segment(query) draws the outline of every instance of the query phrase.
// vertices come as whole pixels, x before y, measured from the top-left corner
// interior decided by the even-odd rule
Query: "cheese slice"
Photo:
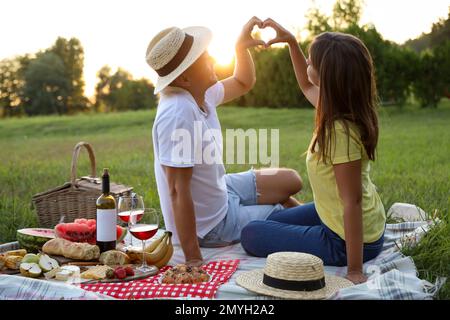
[[[106,279],[106,272],[109,270],[115,270],[110,267],[103,265],[99,266],[97,266],[93,267],[86,271],[82,273],[81,274],[81,278],[85,279],[89,279],[100,280]]]

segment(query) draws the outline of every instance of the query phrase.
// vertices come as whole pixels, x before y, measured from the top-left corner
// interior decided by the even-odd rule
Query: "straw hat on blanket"
[[[156,82],[154,93],[156,94],[160,92],[192,65],[206,50],[212,38],[212,33],[208,28],[195,26],[182,29],[175,27],[168,28],[161,31],[152,39],[148,46],[146,53],[146,61],[154,71],[158,74],[158,78]]]
[[[351,281],[341,277],[330,275],[324,273],[323,262],[320,258],[309,254],[293,252],[280,252],[271,254],[267,258],[265,268],[246,272],[239,275],[236,280],[237,284],[251,291],[261,294],[280,298],[305,300],[316,299],[324,299],[330,297],[340,289],[348,287],[353,285]]]

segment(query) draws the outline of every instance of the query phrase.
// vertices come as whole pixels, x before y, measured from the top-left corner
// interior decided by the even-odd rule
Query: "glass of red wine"
[[[130,233],[135,237],[142,241],[142,265],[136,269],[142,272],[153,270],[153,268],[147,266],[145,255],[145,241],[150,239],[157,233],[159,226],[159,218],[157,210],[152,208],[145,208],[142,212],[140,218],[139,216],[140,214],[136,212],[132,212],[129,220],[131,225],[130,229]]]
[[[135,193],[132,193],[131,196],[123,196],[119,197],[118,208],[118,216],[123,222],[127,224],[127,233],[130,234],[130,229],[131,225],[130,218],[131,214],[135,214],[138,221],[143,218],[143,212],[145,208],[143,198]],[[129,237],[129,241],[125,241],[125,248],[130,249],[133,245],[133,238],[131,234]]]

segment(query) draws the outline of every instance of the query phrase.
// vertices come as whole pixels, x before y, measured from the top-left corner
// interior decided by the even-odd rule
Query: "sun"
[[[232,64],[235,53],[234,52],[234,45],[232,42],[230,43],[223,41],[215,41],[213,40],[210,45],[208,49],[209,54],[214,58],[216,63],[220,66],[227,66],[231,64]]]
[[[220,46],[210,46],[208,50],[209,54],[213,57],[216,63],[220,66],[226,66],[230,65],[233,61],[234,55],[233,46],[230,48],[225,48],[223,45],[222,49]]]

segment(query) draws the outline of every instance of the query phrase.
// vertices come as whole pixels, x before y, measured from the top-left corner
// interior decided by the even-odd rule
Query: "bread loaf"
[[[100,255],[100,251],[99,247],[95,245],[91,245],[87,243],[81,243],[73,242],[60,238],[56,238],[50,240],[46,242],[42,248],[42,252],[52,255],[60,255],[70,259],[87,261],[91,260],[98,259]]]
[[[127,254],[124,253],[120,251],[114,250],[108,250],[110,251],[103,252],[100,256],[99,260],[102,264],[110,266],[119,265],[129,264],[130,263],[130,259]]]

